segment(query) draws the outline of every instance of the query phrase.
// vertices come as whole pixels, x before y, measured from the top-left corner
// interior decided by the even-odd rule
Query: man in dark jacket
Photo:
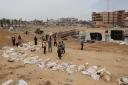
[[[61,61],[62,55],[62,50],[60,46],[59,45],[57,50],[58,56],[58,57]]]
[[[82,40],[81,43],[81,50],[83,50],[84,42],[84,40]]]
[[[34,37],[35,45],[37,45],[37,40],[38,40],[36,36]]]

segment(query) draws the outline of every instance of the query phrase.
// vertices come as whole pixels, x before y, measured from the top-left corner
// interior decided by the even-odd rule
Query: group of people
[[[45,39],[43,36],[42,41],[42,48],[44,48],[44,54],[46,54],[46,47],[48,43],[48,52],[52,52],[52,36],[49,36],[48,38],[47,34]],[[34,40],[34,44],[37,45],[38,43],[38,39],[35,35]]]
[[[47,50],[47,45],[48,47],[48,52],[52,52],[52,51],[53,44],[56,48],[57,46],[57,52],[59,60],[60,59],[62,59],[62,56],[65,52],[65,45],[63,41],[62,41],[58,43],[57,41],[57,37],[56,36],[52,36],[46,35],[42,37],[42,43],[43,53],[46,54]],[[37,44],[38,40],[38,39],[35,35],[34,40],[34,44],[37,45],[38,43]]]
[[[48,52],[52,52],[52,46],[58,47],[57,48],[58,59],[59,57],[60,61],[65,53],[65,45],[64,41],[60,41],[58,44],[57,40],[57,36],[55,35],[56,36],[50,35],[45,34],[47,35],[43,36],[42,37],[42,43],[43,53],[46,54],[47,50],[48,49]],[[14,46],[17,46],[22,45],[22,39],[20,35],[16,36],[17,35],[13,35],[11,38],[13,47]],[[34,45],[38,45],[38,39],[35,35],[34,40]],[[82,40],[81,43],[81,50],[83,50],[84,44],[84,40]],[[48,45],[48,48],[47,47]]]
[[[20,35],[16,36],[17,35],[13,35],[11,38],[12,44],[13,46],[17,46],[17,47],[22,44],[22,39]]]

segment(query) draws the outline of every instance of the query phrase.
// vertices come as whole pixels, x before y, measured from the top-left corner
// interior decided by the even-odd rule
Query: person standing
[[[65,45],[63,41],[61,43],[62,53],[65,54]]]
[[[109,40],[109,33],[107,29],[105,32],[105,41],[108,42]]]
[[[62,55],[62,50],[60,46],[59,45],[57,50],[58,56],[58,57],[61,61]]]
[[[18,40],[16,44],[18,46],[22,44],[22,39],[20,35],[18,36]]]
[[[82,40],[81,43],[81,50],[83,50],[84,42],[84,40]]]
[[[55,34],[57,33],[53,34],[54,42],[54,46],[57,47],[57,34]]]
[[[57,40],[55,36],[54,41],[54,46],[57,47]]]
[[[16,40],[14,34],[11,39],[12,39],[12,43],[14,47],[16,44]]]
[[[38,40],[36,36],[34,37],[35,45],[37,45],[37,40]]]
[[[42,48],[44,48],[44,54],[46,54],[46,41],[43,41]]]
[[[47,33],[46,35],[45,38],[46,36],[46,41],[48,41],[48,39],[49,35]]]
[[[46,40],[44,35],[41,36],[42,42],[44,42]]]
[[[50,35],[48,42],[48,52],[52,52],[52,37]]]
[[[26,31],[25,34],[28,35],[28,31]]]
[[[19,34],[18,39],[19,40],[21,40],[21,36]]]

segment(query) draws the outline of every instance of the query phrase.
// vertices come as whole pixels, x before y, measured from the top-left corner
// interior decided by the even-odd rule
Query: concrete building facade
[[[123,27],[124,25],[124,20],[127,16],[128,18],[128,12],[125,12],[125,10],[117,10],[119,11],[107,12],[98,12],[100,13],[93,12],[92,15],[92,22],[95,27],[114,27],[118,26]]]
[[[124,26],[127,27],[128,27],[128,17],[124,19]]]

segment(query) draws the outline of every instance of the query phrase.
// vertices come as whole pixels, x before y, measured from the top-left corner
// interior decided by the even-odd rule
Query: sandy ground
[[[27,81],[29,85],[51,85],[45,82],[50,80],[51,84],[52,85],[65,85],[60,82],[62,81],[66,81],[67,79],[72,81],[72,85],[118,85],[117,80],[119,78],[122,76],[124,76],[128,75],[128,46],[124,45],[121,45],[113,43],[98,42],[96,43],[86,43],[83,51],[79,50],[80,48],[80,43],[72,38],[70,37],[69,36],[67,41],[65,41],[66,45],[66,53],[63,58],[60,62],[71,62],[78,65],[87,63],[88,62],[90,66],[95,65],[100,65],[104,67],[109,71],[112,73],[112,81],[108,82],[103,81],[105,80],[100,80],[98,81],[94,80],[88,76],[80,74],[81,73],[76,73],[69,75],[65,72],[56,71],[52,71],[41,69],[33,65],[24,65],[23,63],[19,62],[7,62],[9,61],[1,56],[0,59],[0,84],[5,81],[9,79],[15,79],[13,80],[19,79],[23,79]],[[58,60],[56,50],[58,48],[54,47],[52,53],[47,53],[45,56],[43,53],[43,49],[42,49],[39,51],[33,53],[30,55],[37,55],[41,57],[43,59],[51,58],[53,60]],[[0,30],[0,39],[3,41],[0,41],[0,46],[2,47],[7,45],[11,45],[8,36],[10,36],[12,34],[6,31]],[[28,41],[32,40],[32,35],[27,35],[27,36],[23,34],[24,41]],[[0,51],[0,55],[2,54]],[[50,30],[48,29],[47,29],[48,31]],[[1,36],[5,35],[4,36],[4,37]]]

